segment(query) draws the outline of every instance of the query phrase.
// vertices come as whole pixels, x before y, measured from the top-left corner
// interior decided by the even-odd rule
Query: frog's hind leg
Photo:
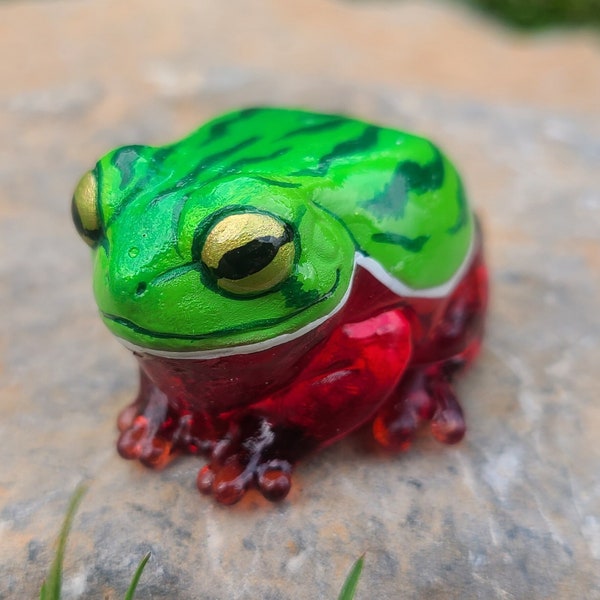
[[[444,443],[451,444],[457,443],[463,438],[466,428],[463,412],[453,389],[452,376],[448,374],[443,364],[419,368],[413,368],[407,371],[400,385],[377,416],[373,424],[373,433],[376,440],[386,448],[397,450],[405,450],[411,445],[413,437],[422,424],[427,421],[431,421],[431,431],[435,438]]]
[[[393,449],[405,449],[409,447],[415,433],[423,422],[430,421],[432,435],[441,442],[449,444],[457,443],[464,435],[466,428],[462,410],[454,390],[454,380],[476,357],[480,348],[483,331],[484,316],[487,305],[487,274],[481,251],[479,248],[467,273],[443,307],[439,317],[423,339],[417,340],[415,351],[415,361],[405,374],[397,389],[378,414],[373,424],[374,437],[385,447]]]

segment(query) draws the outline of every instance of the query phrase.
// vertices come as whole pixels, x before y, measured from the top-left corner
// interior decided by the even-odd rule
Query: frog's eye
[[[270,290],[287,278],[292,271],[295,254],[292,228],[277,218],[269,214],[247,212],[229,215],[213,225],[205,239],[201,252],[201,260],[220,288],[235,295],[253,295]]]
[[[73,196],[71,208],[73,221],[78,232],[84,241],[89,245],[93,247],[97,242],[101,234],[100,219],[98,211],[98,189],[96,177],[91,171],[85,174],[78,183]]]

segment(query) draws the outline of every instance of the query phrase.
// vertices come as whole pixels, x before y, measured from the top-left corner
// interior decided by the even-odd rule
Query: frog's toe
[[[142,416],[138,416],[132,421],[128,427],[124,427],[121,431],[117,444],[117,449],[120,455],[126,459],[139,459],[147,452],[149,440],[149,427],[148,420]]]
[[[410,447],[415,433],[423,421],[431,419],[435,408],[434,401],[426,387],[426,377],[422,371],[414,371],[406,376],[392,397],[379,412],[373,423],[373,434],[376,440],[383,446],[391,450],[405,450]]]
[[[215,478],[215,474],[213,469],[211,465],[207,464],[199,471],[196,482],[199,491],[205,495],[209,495],[212,493],[213,485]]]
[[[292,466],[288,461],[282,460],[271,460],[259,466],[256,473],[257,485],[259,489],[265,498],[271,501],[278,501],[284,499],[287,495],[291,487],[291,476]]]
[[[133,426],[134,421],[136,417],[140,414],[140,409],[138,403],[134,402],[123,409],[119,414],[117,420],[117,426],[120,432],[124,432]]]
[[[438,381],[433,387],[433,396],[436,403],[436,408],[431,421],[431,431],[434,437],[439,441],[446,444],[454,444],[459,442],[463,438],[466,431],[466,426],[462,410],[457,398],[453,390],[451,383],[447,381]]]
[[[117,449],[122,458],[133,460],[131,459],[137,459],[148,467],[157,468],[163,467],[169,462],[172,457],[172,443],[162,438],[155,436],[149,425],[148,419],[143,416],[137,416],[133,421],[130,427],[121,432],[117,444]]]
[[[373,435],[376,441],[389,450],[406,450],[410,447],[414,435],[419,425],[419,420],[415,412],[407,407],[403,410],[386,411],[379,414],[373,422]]]
[[[200,492],[213,495],[216,501],[223,504],[230,505],[237,503],[244,495],[251,481],[251,475],[245,467],[236,460],[236,457],[231,457],[221,466],[217,468],[211,465],[207,465],[200,470],[197,479],[197,486]]]
[[[173,446],[172,442],[159,437],[155,437],[150,440],[148,447],[148,450],[144,455],[140,457],[140,462],[149,468],[160,469],[166,466],[174,458],[176,454],[173,450]]]
[[[250,479],[245,469],[236,459],[228,460],[215,474],[212,489],[212,493],[215,499],[220,503],[228,505],[237,503],[244,495],[247,489]]]

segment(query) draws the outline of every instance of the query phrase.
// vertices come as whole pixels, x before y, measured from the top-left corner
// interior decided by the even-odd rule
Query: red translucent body
[[[464,417],[452,386],[453,378],[475,358],[480,346],[487,299],[487,274],[480,248],[467,271],[450,296],[436,299],[399,297],[359,266],[347,304],[335,316],[303,337],[261,352],[205,360],[160,358],[148,354],[137,355],[142,379],[138,398],[119,416],[119,451],[124,458],[136,458],[150,466],[160,467],[179,451],[208,454],[209,462],[199,473],[197,483],[201,492],[212,493],[219,502],[230,504],[238,501],[249,487],[256,487],[270,500],[282,499],[289,491],[292,465],[305,454],[335,441],[371,421],[375,439],[389,449],[406,449],[422,421],[430,421],[432,434],[443,443],[456,443],[465,433]]]

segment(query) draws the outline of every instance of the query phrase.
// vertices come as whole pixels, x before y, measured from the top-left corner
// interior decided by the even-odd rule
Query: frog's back
[[[424,138],[340,116],[285,109],[257,108],[229,114],[207,124],[188,139],[188,143],[217,146],[219,172],[225,175],[237,170],[263,179],[278,187],[303,187],[307,193],[305,197],[336,217],[349,232],[365,262],[379,265],[394,278],[409,288],[419,290],[438,288],[451,280],[464,263],[473,244],[474,224],[461,181],[454,167],[438,148]],[[232,151],[233,162],[227,158]],[[220,164],[223,157],[228,165]]]

